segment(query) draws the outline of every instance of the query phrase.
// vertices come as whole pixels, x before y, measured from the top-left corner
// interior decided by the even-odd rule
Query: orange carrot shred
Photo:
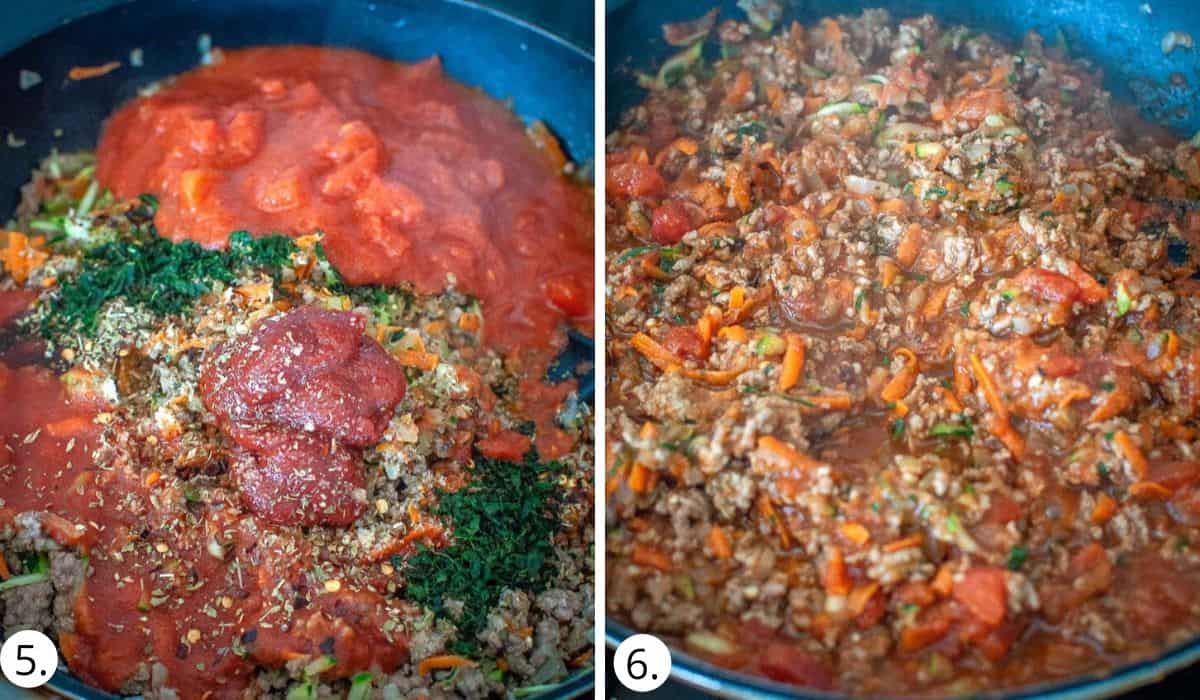
[[[892,541],[882,545],[882,551],[889,553],[919,546],[923,543],[924,539],[922,534],[918,533],[896,540]]]
[[[707,539],[709,547],[712,551],[715,557],[722,560],[731,558],[733,554],[731,541],[729,536],[724,529],[718,526],[713,526],[709,531]]]
[[[117,61],[110,62],[96,66],[76,66],[71,68],[68,73],[68,79],[75,81],[79,81],[103,76],[121,67],[121,62]]]
[[[465,657],[457,655],[440,655],[424,658],[418,665],[418,673],[423,676],[428,675],[431,671],[455,668],[468,667],[476,667],[477,663]]]
[[[779,391],[787,391],[796,385],[802,376],[806,350],[803,337],[794,333],[787,333],[786,338],[787,346],[778,383]]]
[[[1113,441],[1127,461],[1139,481],[1144,480],[1148,472],[1148,461],[1140,449],[1125,431],[1115,431]]]

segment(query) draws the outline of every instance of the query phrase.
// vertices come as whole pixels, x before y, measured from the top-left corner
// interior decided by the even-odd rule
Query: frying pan
[[[784,26],[794,19],[806,24],[835,14],[856,14],[869,7],[884,7],[897,19],[931,13],[947,24],[960,23],[1017,43],[1031,29],[1051,38],[1062,32],[1073,54],[1089,58],[1104,71],[1105,85],[1118,99],[1136,105],[1143,116],[1187,139],[1200,128],[1200,50],[1178,48],[1164,55],[1161,40],[1170,31],[1187,32],[1200,40],[1200,19],[1191,0],[1003,0],[785,0]],[[734,1],[658,0],[608,0],[606,27],[606,131],[617,128],[621,114],[644,99],[644,91],[638,87],[634,71],[653,72],[674,50],[662,40],[660,26],[664,23],[694,18],[714,6],[721,7],[721,18],[745,18]],[[1115,670],[1111,675],[973,696],[985,698],[1042,698],[1056,700],[1088,700],[1111,697],[1162,679],[1169,673],[1200,661],[1200,638],[1167,650],[1157,658]],[[719,668],[673,648],[672,679],[726,697],[773,698],[835,698],[841,695],[811,691]],[[610,618],[606,624],[606,643],[613,648],[634,631]]]
[[[42,157],[53,148],[64,151],[94,148],[104,118],[146,84],[197,66],[206,43],[227,48],[255,45],[300,43],[352,47],[403,62],[440,55],[450,76],[508,101],[521,119],[545,121],[577,163],[592,163],[594,110],[592,43],[592,6],[590,2],[540,3],[535,0],[497,0],[486,5],[460,0],[159,0],[19,0],[0,4],[0,62],[0,222],[6,220],[18,202],[18,190]],[[572,332],[570,345],[551,372],[552,380],[575,374],[580,383],[579,398],[591,401],[593,343],[588,337]],[[60,668],[47,687],[69,698],[109,700],[115,696],[90,688]],[[120,60],[123,67],[105,77],[73,83],[64,78],[71,66],[100,64]],[[580,674],[538,697],[550,699],[576,697],[592,686],[592,674]],[[22,91],[18,79],[21,69],[38,73],[43,83]],[[141,49],[142,66],[131,66],[129,56],[133,49]],[[15,689],[0,680],[0,698]]]

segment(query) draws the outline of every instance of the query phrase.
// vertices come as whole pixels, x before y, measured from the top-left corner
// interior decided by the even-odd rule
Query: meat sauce
[[[610,615],[717,665],[792,684],[858,696],[964,696],[1103,673],[1152,657],[1199,634],[1200,567],[1194,544],[1200,479],[1196,425],[1200,404],[1200,311],[1193,276],[1199,217],[1178,204],[1200,193],[1200,152],[1188,141],[1165,145],[1139,122],[1115,124],[1097,77],[1031,34],[1015,57],[1000,41],[923,16],[893,23],[884,10],[870,10],[760,35],[762,16],[724,20],[717,32],[722,58],[681,68],[692,52],[680,53],[607,141],[608,363],[607,597]]]
[[[114,115],[105,128],[98,150],[98,179],[122,198],[153,192],[161,202],[155,221],[162,234],[220,248],[233,230],[301,235],[323,230],[328,257],[350,284],[412,284],[421,293],[441,291],[451,276],[456,287],[480,298],[487,321],[486,338],[499,348],[552,347],[561,343],[563,318],[590,329],[593,308],[591,195],[555,170],[504,105],[445,77],[437,58],[409,65],[383,60],[357,51],[295,46],[226,51],[222,62],[186,73],[151,96],[135,100]]]
[[[162,664],[181,697],[239,697],[256,666],[278,667],[293,659],[327,654],[337,660],[327,677],[337,678],[367,667],[391,672],[407,659],[407,637],[382,631],[390,617],[408,609],[405,602],[381,594],[387,577],[376,575],[367,588],[353,591],[315,590],[289,614],[272,601],[270,591],[312,555],[309,542],[297,532],[271,529],[270,525],[347,524],[364,506],[352,491],[365,483],[357,446],[378,437],[384,417],[404,394],[404,373],[362,331],[362,319],[353,314],[302,308],[263,324],[258,333],[215,350],[211,366],[221,365],[224,384],[207,383],[206,397],[226,428],[237,435],[243,461],[233,466],[245,513],[232,495],[178,515],[187,495],[174,488],[159,488],[132,463],[102,469],[92,459],[110,407],[100,402],[73,399],[55,372],[39,365],[11,368],[0,362],[0,402],[22,410],[0,412],[0,494],[0,527],[10,526],[18,513],[37,511],[42,533],[89,556],[91,570],[74,600],[75,631],[60,633],[61,650],[72,671],[89,684],[118,692],[149,657]],[[18,306],[15,295],[4,294],[0,304]],[[332,451],[344,459],[321,459]]]

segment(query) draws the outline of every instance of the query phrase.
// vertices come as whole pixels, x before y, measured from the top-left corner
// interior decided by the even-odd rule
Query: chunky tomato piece
[[[992,566],[977,566],[968,570],[960,581],[955,584],[953,591],[954,598],[972,615],[980,621],[991,626],[999,625],[1005,617],[1007,602],[1007,578],[1003,569]]]
[[[660,194],[665,187],[665,183],[655,167],[647,163],[636,163],[628,162],[608,166],[606,182],[608,193],[626,197],[634,197]]]
[[[690,358],[703,361],[707,356],[708,350],[696,329],[691,326],[672,326],[665,333],[662,340],[662,344],[675,355],[684,358]]]
[[[669,200],[653,210],[651,235],[658,242],[665,245],[670,245],[678,242],[692,227],[691,217],[685,205],[677,200]]]
[[[547,281],[545,287],[546,293],[552,304],[569,317],[577,317],[586,315],[591,307],[585,288],[576,277],[569,275],[560,275]]]
[[[793,644],[777,641],[768,644],[761,654],[760,665],[763,674],[774,680],[792,684],[821,689],[833,689],[833,674],[823,661]]]
[[[1071,303],[1080,297],[1080,289],[1077,283],[1069,277],[1054,271],[1041,268],[1028,268],[1020,273],[1014,280],[1016,284],[1026,291],[1045,301],[1056,303]]]
[[[531,439],[523,434],[508,430],[499,430],[485,438],[476,442],[477,449],[487,458],[511,461],[520,461],[529,450],[531,445]]]
[[[991,504],[985,518],[987,522],[1002,524],[1006,524],[1018,520],[1021,516],[1021,509],[1019,504],[1013,499],[1007,496],[1000,494],[992,495]]]

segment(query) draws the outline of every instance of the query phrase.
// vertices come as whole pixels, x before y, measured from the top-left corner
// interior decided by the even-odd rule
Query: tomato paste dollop
[[[206,355],[199,384],[202,401],[234,443],[231,473],[247,508],[269,521],[286,525],[347,525],[363,512],[365,480],[361,467],[361,449],[379,441],[407,387],[402,367],[375,341],[364,335],[365,319],[354,313],[305,306],[262,321],[253,332],[219,345]]]
[[[563,318],[590,327],[592,312],[593,237],[590,193],[564,176],[528,138],[519,120],[501,103],[446,77],[437,58],[406,65],[352,50],[291,46],[228,51],[221,62],[187,72],[152,95],[138,98],[116,113],[106,126],[98,150],[98,179],[122,198],[151,192],[161,200],[155,222],[163,235],[220,248],[234,230],[301,235],[323,230],[329,258],[350,284],[413,284],[419,293],[441,292],[451,275],[457,288],[482,299],[487,341],[505,350],[559,345]]]

